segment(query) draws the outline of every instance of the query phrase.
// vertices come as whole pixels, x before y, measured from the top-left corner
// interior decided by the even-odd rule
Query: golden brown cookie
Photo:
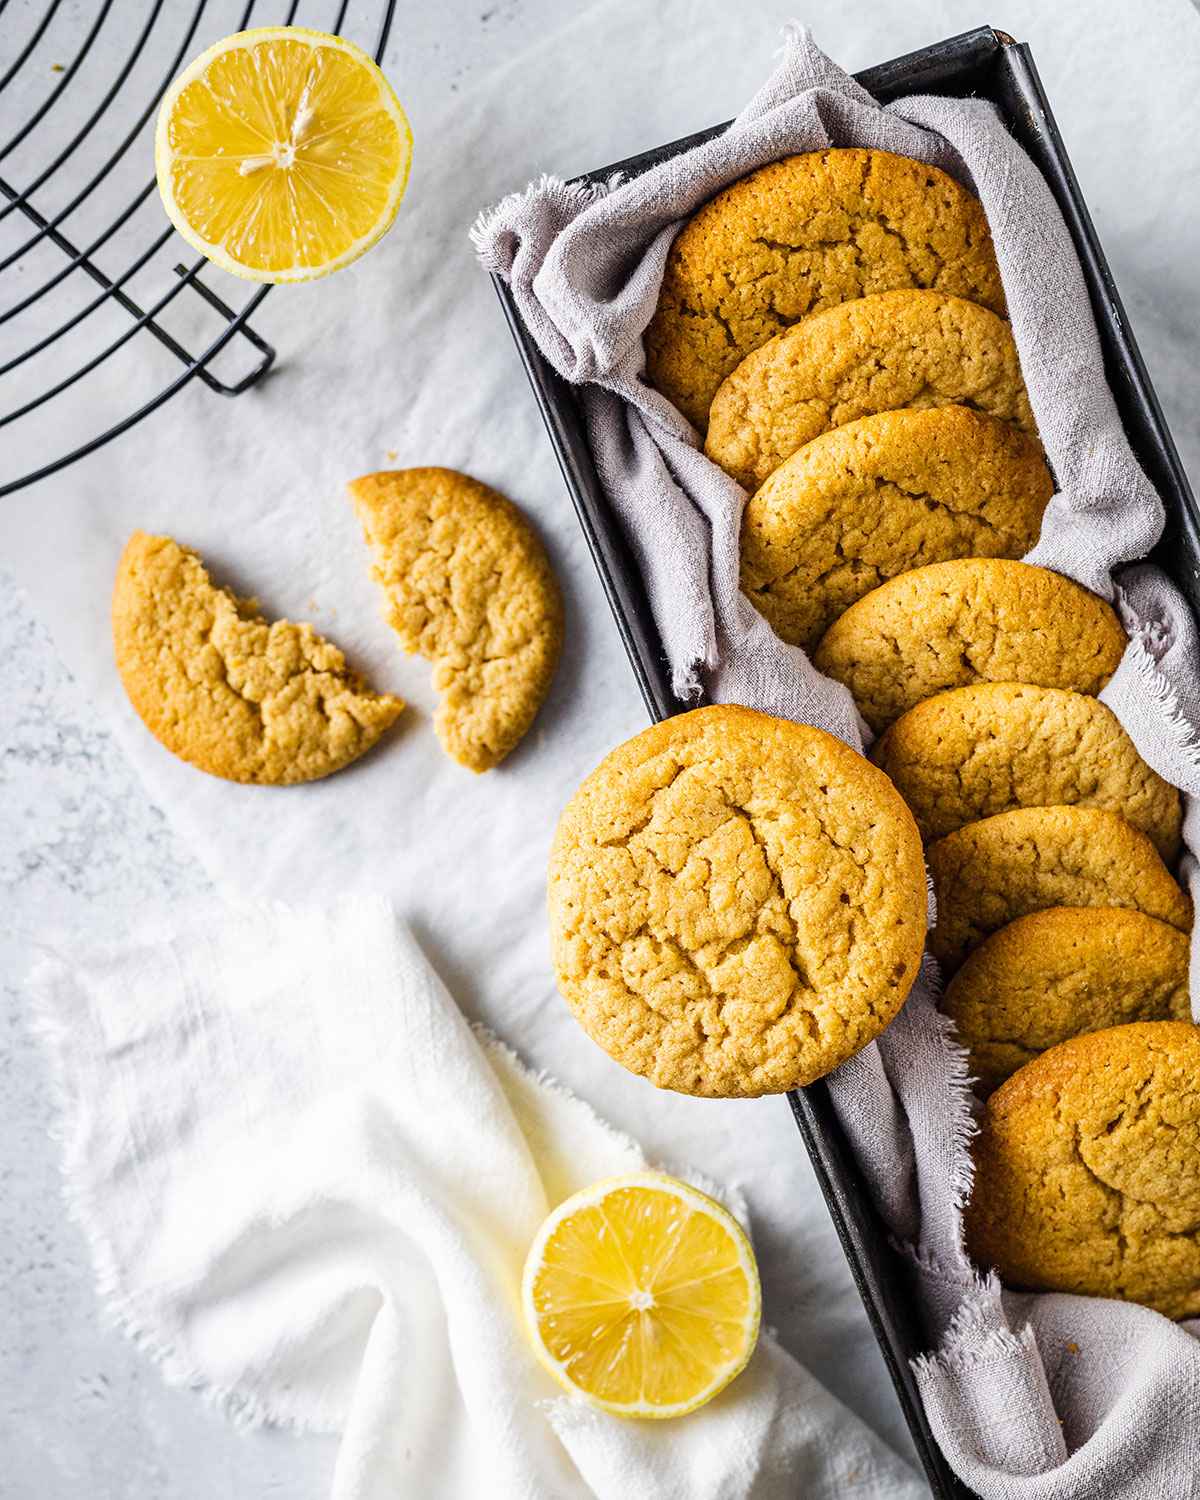
[[[318,779],[344,767],[368,751],[403,710],[402,699],[372,692],[346,664],[343,653],[306,624],[264,620],[255,605],[213,585],[198,555],[169,538],[134,532],[118,565],[112,608],[115,661],[130,700],[147,727],[167,749],[201,770],[237,782],[284,785]]]
[[[1037,440],[1003,422],[959,405],[881,413],[841,426],[806,443],[771,474],[746,505],[741,529],[741,588],[782,639],[811,650],[838,615],[865,594],[897,574],[931,562],[968,557],[1020,557],[1034,545],[1053,484]]]
[[[1111,811],[1080,807],[1035,807],[1011,810],[965,826],[929,845],[926,855],[937,901],[937,922],[930,936],[930,950],[950,972],[991,933],[1027,913],[1057,906],[1121,907],[1140,911],[1185,933],[1191,929],[1192,905],[1161,860],[1150,839]]]
[[[676,238],[667,260],[658,307],[645,336],[648,378],[703,432],[716,388],[747,354],[802,317],[841,302],[896,288],[935,287],[1004,312],[1004,299],[988,227],[979,201],[940,170],[888,152],[854,149],[834,149],[789,157],[764,167],[728,187],[697,212]]]
[[[937,839],[972,821],[1020,806],[1082,805],[1113,810],[1150,837],[1165,860],[1174,860],[1180,847],[1181,803],[1179,794],[1144,762],[1113,712],[1095,698],[1061,689],[1006,682],[976,684],[937,695],[914,706],[890,727],[872,751],[872,758],[889,776],[908,803],[926,840]]]
[[[1158,1021],[1119,1026],[1063,1042],[1020,1069],[988,1099],[975,1147],[975,1181],[967,1216],[968,1247],[980,1266],[994,1267],[1010,1286],[1035,1290],[1054,1290],[1140,1302],[1178,1320],[1200,1313],[1200,1029],[1185,1021]]]
[[[824,432],[871,414],[903,408],[926,409],[952,404],[970,406],[1032,434],[1035,428],[1009,324],[983,306],[933,290],[902,290],[861,298],[810,316],[747,356],[723,382],[711,403],[705,453],[748,491],[754,491],[792,453]]]
[[[1117,1025],[1143,1020],[1190,1019],[1188,984],[1189,938],[1184,932],[1131,909],[1083,907],[1053,907],[1023,916],[998,930],[969,955],[945,991],[941,1008],[954,1019],[960,1039],[969,1047],[973,1071],[989,1092],[1017,1069],[1047,1049],[1071,1037]]]
[[[1117,667],[1127,640],[1111,606],[1075,582],[1049,570],[1006,559],[965,559],[927,565],[892,579],[853,604],[827,631],[812,658],[820,670],[848,686],[869,725],[878,732],[920,701],[948,689],[983,681],[1024,682],[1096,695]]]
[[[561,817],[553,847],[548,885],[552,948],[560,988],[582,1026],[617,1061],[662,1087],[704,1096],[753,1096],[792,1089],[828,1072],[876,1036],[900,1008],[918,971],[926,927],[926,895],[919,837],[909,812],[882,772],[825,732],[735,706],[700,708],[665,721],[616,748],[581,786]]]
[[[385,590],[388,619],[408,652],[417,652],[434,662],[434,686],[442,695],[434,724],[445,749],[459,763],[478,773],[494,767],[514,749],[529,728],[549,688],[561,646],[563,623],[561,595],[543,546],[526,518],[508,499],[478,481],[453,470],[433,467],[375,473],[353,481],[348,488],[374,556],[373,574]]]

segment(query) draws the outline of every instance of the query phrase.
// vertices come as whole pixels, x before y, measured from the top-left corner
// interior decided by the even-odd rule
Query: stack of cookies
[[[870,590],[919,565],[963,557],[1020,557],[1032,546],[1053,487],[1034,429],[986,220],[977,199],[945,174],[924,164],[876,150],[832,150],[787,158],[738,181],[704,206],[676,238],[668,259],[658,308],[645,336],[648,378],[701,431],[707,455],[751,493],[742,532],[742,588],[782,638],[812,651],[835,619]]]
[[[1032,418],[981,205],[935,168],[877,151],[833,150],[789,158],[743,178],[706,205],[676,238],[647,342],[647,376],[702,432],[706,454],[749,492],[742,526],[741,587],[782,639],[805,648],[822,671],[847,686],[877,739],[871,755],[909,804],[924,842],[938,907],[930,944],[948,982],[943,1003],[968,1047],[987,1101],[969,1229],[976,1255],[1015,1284],[1134,1298],[1178,1316],[1200,1313],[1200,1107],[1189,1079],[1200,1062],[1200,1031],[1191,1026],[1187,971],[1192,906],[1170,870],[1180,853],[1180,795],[1147,765],[1099,694],[1121,658],[1127,639],[1110,605],[1061,575],[1018,561],[1035,543],[1053,486]]]

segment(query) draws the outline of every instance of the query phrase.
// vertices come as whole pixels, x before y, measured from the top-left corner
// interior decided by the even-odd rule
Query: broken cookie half
[[[178,757],[211,774],[242,783],[286,785],[319,779],[345,767],[369,750],[403,710],[401,698],[373,692],[347,665],[343,653],[306,623],[264,620],[256,605],[214,585],[198,555],[169,538],[137,532],[130,538],[118,566],[112,608],[115,660],[132,705],[155,737]]]
[[[493,768],[516,746],[530,726],[550,686],[561,646],[563,619],[561,595],[542,544],[523,514],[507,498],[468,476],[442,467],[378,472],[352,481],[348,488],[374,556],[373,573],[386,593],[388,618],[407,651],[420,653],[434,663],[434,686],[442,696],[434,724],[445,749],[457,761],[477,773]]]

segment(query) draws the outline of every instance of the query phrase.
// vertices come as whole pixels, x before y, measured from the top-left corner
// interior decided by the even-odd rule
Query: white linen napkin
[[[791,1495],[907,1499],[925,1492],[914,1473],[766,1333],[744,1376],[702,1411],[671,1423],[622,1422],[565,1397],[537,1364],[523,1332],[518,1287],[527,1246],[550,1207],[588,1182],[646,1165],[641,1150],[575,1097],[525,1069],[500,1043],[472,1031],[408,933],[382,898],[355,898],[322,907],[251,906],[203,911],[180,933],[69,962],[46,954],[33,974],[34,1013],[62,1089],[64,1169],[68,1200],[90,1243],[105,1306],[176,1382],[198,1389],[238,1420],[343,1432],[333,1485],[334,1500],[483,1496],[771,1500]]]

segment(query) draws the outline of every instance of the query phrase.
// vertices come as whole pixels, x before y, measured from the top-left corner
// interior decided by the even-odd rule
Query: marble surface
[[[21,591],[4,580],[0,601],[0,881],[5,897],[0,950],[0,1354],[0,1496],[59,1500],[86,1493],[90,1500],[199,1500],[217,1495],[313,1497],[326,1493],[333,1442],[271,1433],[239,1434],[188,1392],[169,1390],[139,1351],[99,1319],[84,1242],[63,1210],[58,1187],[53,1104],[22,1001],[21,974],[39,940],[62,948],[119,932],[144,906],[170,904],[205,892],[209,879],[146,794],[142,783],[67,672]],[[1051,96],[1069,100],[1059,117],[1184,456],[1194,474],[1200,466],[1200,420],[1187,383],[1200,351],[1194,259],[1173,252],[1170,238],[1147,232],[1136,199],[1108,170],[1122,130],[1138,119],[1140,79],[1134,77],[1092,117],[1078,55],[1063,24],[1041,46],[1035,4],[1011,3],[993,19],[1033,40]],[[395,64],[422,103],[460,92],[562,18],[556,0],[451,0],[438,6],[405,7]],[[775,1301],[800,1353],[816,1373],[903,1450],[907,1438],[882,1370],[869,1379],[842,1366],[833,1336],[817,1351],[803,1349],[807,1302],[846,1291],[844,1268],[830,1257],[827,1288],[799,1265],[795,1287],[776,1286]],[[896,16],[876,5],[853,67],[977,23],[975,8],[927,1]],[[636,724],[640,712],[631,680],[609,677],[592,686],[594,709],[612,722]],[[1167,44],[1167,26],[1199,24],[1187,0],[1156,0],[1150,8]],[[832,1256],[828,1225],[805,1225],[804,1255]],[[823,41],[821,21],[836,9],[832,1],[804,7]],[[796,1153],[797,1192],[811,1194],[808,1168]],[[1082,25],[1096,7],[1074,0],[1064,8]],[[861,1313],[846,1340],[862,1342]],[[681,118],[679,134],[709,120]],[[586,605],[603,611],[596,589]]]

